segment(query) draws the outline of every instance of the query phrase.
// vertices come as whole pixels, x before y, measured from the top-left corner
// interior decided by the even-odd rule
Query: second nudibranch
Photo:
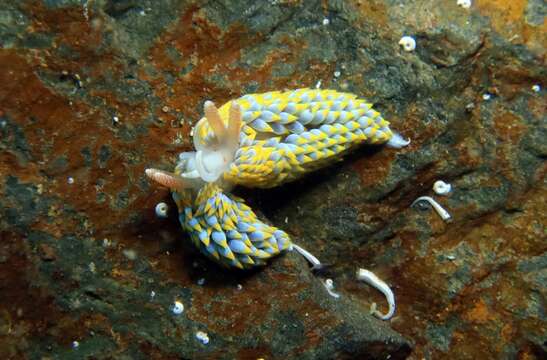
[[[173,198],[180,210],[179,215],[179,220],[183,228],[189,235],[195,246],[208,257],[224,266],[243,269],[261,265],[265,265],[265,261],[278,254],[292,246],[288,235],[284,232],[259,220],[255,213],[245,204],[243,200],[232,195],[225,193],[214,183],[208,183],[200,188],[192,201],[193,194],[173,192]]]
[[[210,102],[205,103],[205,117],[198,122],[193,132],[193,139],[196,150],[196,166],[200,177],[209,183],[220,179],[227,183],[251,187],[270,188],[300,177],[309,172],[327,165],[338,160],[350,150],[361,144],[384,144],[396,148],[406,146],[409,142],[390,130],[389,123],[377,111],[373,110],[371,104],[353,94],[339,92],[334,90],[306,89],[300,89],[292,91],[277,91],[259,94],[250,94],[228,102],[218,109]]]
[[[245,203],[242,199],[225,192],[215,183],[207,183],[199,179],[184,179],[181,174],[195,171],[195,159],[183,153],[180,157],[174,173],[153,169],[146,169],[146,175],[155,181],[171,189],[173,198],[177,206],[181,225],[196,247],[205,255],[219,264],[229,268],[245,269],[266,264],[267,260],[279,254],[283,251],[292,249],[293,245],[287,233],[260,220],[254,212]],[[305,256],[310,254],[297,246],[293,247]],[[315,258],[315,265],[320,264]]]

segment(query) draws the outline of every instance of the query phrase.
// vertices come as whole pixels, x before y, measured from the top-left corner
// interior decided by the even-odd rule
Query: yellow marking
[[[204,244],[205,246],[209,246],[210,242],[210,239],[208,235],[204,240],[203,238],[203,240],[198,237],[200,236],[197,236],[196,239],[200,242]]]
[[[215,248],[213,252],[213,253],[208,252],[210,251],[205,250],[204,252],[212,256],[218,261],[220,260],[220,256],[217,250]]]
[[[248,264],[253,265],[256,263],[254,261],[250,256],[246,255],[243,257],[242,255],[242,261]]]
[[[202,228],[199,222],[198,222],[193,226],[193,230],[198,231],[196,232],[201,232],[202,230]]]
[[[356,141],[359,137],[355,134],[351,132],[349,132],[346,136],[350,137],[349,138],[350,143],[351,142]]]
[[[235,260],[235,256],[233,252],[229,249],[229,247],[226,249],[228,250],[225,256],[223,253],[223,256],[230,260]],[[226,246],[227,248],[227,245]]]
[[[320,160],[324,158],[324,156],[323,152],[319,151],[315,151],[314,153],[317,154],[317,160]]]
[[[314,113],[314,114],[320,110],[322,105],[320,102],[318,102],[316,103],[309,108],[310,112]]]
[[[348,128],[351,127],[355,129],[358,129],[360,126],[358,122],[356,121],[349,121],[351,122],[347,122],[346,125]]]
[[[271,255],[263,250],[257,249],[257,250],[254,255],[258,257],[259,258],[263,259],[267,259],[267,258],[271,257]]]
[[[300,113],[307,109],[309,106],[309,104],[307,103],[300,103],[295,105],[296,113]]]

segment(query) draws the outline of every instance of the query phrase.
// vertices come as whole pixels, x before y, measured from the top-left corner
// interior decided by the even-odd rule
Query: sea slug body
[[[185,201],[185,196],[174,191],[173,198],[180,210],[179,218],[183,228],[189,234],[192,241],[204,254],[213,260],[225,266],[243,269],[265,264],[265,260],[277,255],[281,252],[288,249],[291,244],[289,236],[284,232],[259,220],[254,212],[240,199],[232,195],[224,193],[217,185],[211,183],[206,185],[198,191],[195,200],[189,202]]]
[[[353,94],[321,89],[305,89],[291,91],[250,94],[229,102],[218,109],[208,102],[205,108],[206,117],[197,123],[194,133],[194,142],[197,152],[209,150],[209,158],[205,163],[202,156],[196,156],[198,172],[208,182],[220,177],[229,183],[251,187],[270,188],[296,179],[309,172],[333,163],[360,144],[385,144],[398,148],[408,145],[408,141],[391,131],[388,123],[369,103]],[[236,121],[231,119],[236,112],[241,114],[241,130],[236,132]],[[221,142],[240,145],[238,146],[218,146]],[[228,141],[234,135],[239,137]]]
[[[301,254],[316,268],[322,267],[320,261],[309,252],[292,243],[287,233],[260,220],[256,215],[241,199],[223,191],[216,183],[197,183],[193,180],[185,179],[180,176],[183,171],[192,172],[194,164],[191,158],[183,157],[174,173],[151,169],[146,170],[147,176],[172,190],[172,196],[179,211],[179,220],[183,228],[189,235],[195,246],[207,257],[225,267],[243,269],[265,265],[266,261],[286,250],[294,250]]]

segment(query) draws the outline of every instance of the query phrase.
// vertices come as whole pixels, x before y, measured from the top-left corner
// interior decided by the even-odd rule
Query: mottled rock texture
[[[341,359],[348,358],[479,359],[546,358],[547,344],[545,304],[547,273],[545,158],[547,154],[545,26],[546,4],[540,0],[475,0],[470,10],[458,7],[455,0],[316,1],[36,0],[3,0],[0,9],[0,358],[142,358]],[[323,87],[349,91],[370,99],[399,132],[413,140],[404,150],[365,147],[335,165],[298,182],[267,191],[238,190],[254,208],[327,263],[342,299],[330,298],[303,259],[289,253],[262,270],[249,273],[231,273],[213,265],[194,250],[180,231],[172,208],[170,219],[156,220],[153,209],[158,200],[170,201],[167,190],[151,185],[143,176],[145,166],[171,168],[179,151],[191,150],[189,131],[200,115],[205,98],[221,103],[249,92],[313,86],[320,80]],[[353,280],[356,267],[369,268],[393,286],[398,304],[397,314],[389,323],[373,319],[367,311],[374,301],[384,310],[384,300],[378,292]],[[434,195],[430,187],[438,178],[450,182],[455,190],[447,197],[436,197],[454,217],[446,224],[429,207],[408,207],[417,196]],[[412,35],[418,43],[415,52],[404,52],[397,44],[402,35]],[[205,346],[194,337],[197,330],[208,333],[210,342]],[[178,317],[170,309],[176,299],[186,306]]]

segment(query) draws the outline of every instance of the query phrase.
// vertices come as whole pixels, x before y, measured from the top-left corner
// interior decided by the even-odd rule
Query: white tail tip
[[[399,134],[394,132],[392,138],[387,142],[387,146],[393,148],[400,149],[400,148],[408,146],[411,142],[411,140],[410,139],[406,140]]]

